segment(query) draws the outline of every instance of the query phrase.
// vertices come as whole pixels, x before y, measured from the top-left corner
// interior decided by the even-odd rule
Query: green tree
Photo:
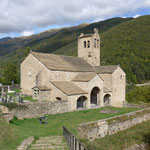
[[[31,49],[29,48],[31,47],[26,47],[25,51],[24,54],[25,52],[25,56],[26,58],[29,54]]]
[[[2,78],[3,84],[11,84],[12,82],[13,80],[15,84],[16,83],[18,82],[18,73],[19,75],[16,65],[9,63],[5,65],[2,75]]]

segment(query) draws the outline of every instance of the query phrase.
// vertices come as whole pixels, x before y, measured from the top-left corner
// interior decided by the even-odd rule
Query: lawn
[[[150,146],[150,121],[147,121],[140,124],[134,126],[128,129],[123,131],[119,131],[118,133],[112,135],[108,135],[103,138],[95,140],[96,141],[90,142],[89,141],[84,139],[82,140],[81,140],[88,148],[88,150],[123,150],[135,144],[141,144],[143,142],[148,143]],[[149,148],[150,150],[150,147]]]
[[[16,148],[21,142],[22,141],[29,136],[35,136],[36,138],[40,136],[63,135],[62,134],[62,127],[63,125],[69,129],[72,133],[76,134],[77,132],[77,128],[78,124],[84,123],[86,122],[98,120],[114,116],[123,114],[137,110],[136,108],[123,108],[107,107],[103,107],[105,108],[101,108],[90,110],[78,111],[74,112],[70,112],[62,114],[53,115],[49,115],[47,120],[48,122],[48,124],[40,124],[38,119],[34,118],[33,119],[15,120],[15,118],[11,124],[10,122],[10,125],[14,132],[15,136],[11,142],[4,141],[6,142],[2,145],[1,143],[0,145],[0,149],[3,145],[4,150],[12,150]],[[117,110],[119,111],[118,113],[114,113],[108,114],[100,113],[101,109],[102,110],[105,109]]]

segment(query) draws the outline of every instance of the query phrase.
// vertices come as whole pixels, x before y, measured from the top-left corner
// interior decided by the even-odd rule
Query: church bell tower
[[[95,27],[94,32],[93,34],[85,34],[81,33],[81,34],[78,38],[78,57],[82,58],[86,61],[93,66],[100,66],[100,38],[98,32],[98,28],[97,30]]]

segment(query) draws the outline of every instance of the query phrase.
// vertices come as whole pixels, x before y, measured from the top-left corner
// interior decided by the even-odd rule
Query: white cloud
[[[101,20],[108,18],[111,18],[115,16],[122,16],[126,14],[132,13],[137,10],[146,8],[150,8],[150,0],[94,0],[40,0],[1,0],[0,9],[0,34],[6,34],[10,33],[15,32],[21,33],[25,31],[32,31],[36,28],[41,28],[46,27],[52,25],[57,25],[61,26],[68,25],[72,25],[84,22],[91,22]],[[29,33],[27,32],[23,34],[28,36],[31,32]]]
[[[133,18],[137,18],[141,16],[142,15],[137,14],[133,16]]]
[[[21,36],[29,36],[34,34],[34,32],[32,31],[23,31],[21,34]]]

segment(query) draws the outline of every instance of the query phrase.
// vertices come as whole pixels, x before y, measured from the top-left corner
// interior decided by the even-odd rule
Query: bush
[[[150,103],[150,86],[143,86],[141,87],[136,87],[132,89],[134,90],[130,90],[127,94],[126,99],[128,102],[135,103]]]

